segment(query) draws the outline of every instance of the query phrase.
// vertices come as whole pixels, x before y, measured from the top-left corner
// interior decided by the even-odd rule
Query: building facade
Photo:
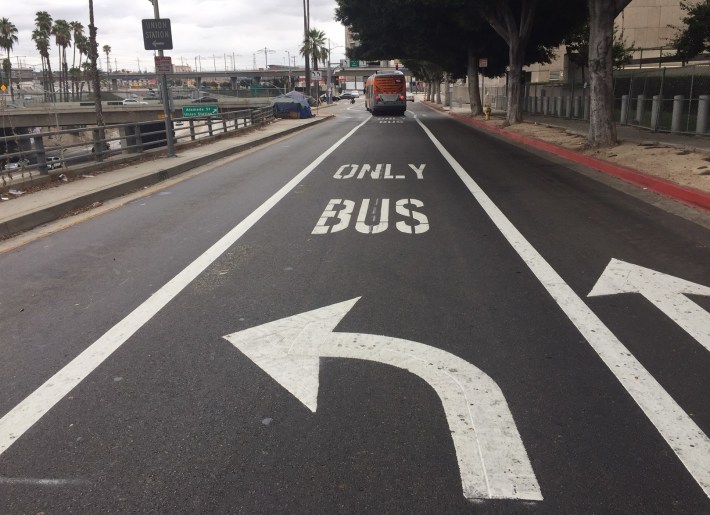
[[[659,67],[660,58],[674,53],[670,42],[678,30],[683,24],[682,20],[685,14],[681,7],[681,0],[632,0],[615,21],[617,36],[623,35],[626,45],[634,47],[633,58],[637,66]],[[566,51],[564,45],[557,50],[555,58],[552,63],[532,65],[528,69],[531,73],[531,82],[565,81],[569,72],[569,66],[565,56]],[[697,4],[702,0],[686,0],[689,5]]]

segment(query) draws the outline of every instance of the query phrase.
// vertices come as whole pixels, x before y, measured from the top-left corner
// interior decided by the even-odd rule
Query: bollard
[[[636,115],[635,121],[640,125],[642,124],[645,108],[645,95],[641,94],[637,96]]]
[[[673,108],[671,126],[671,133],[680,133],[682,130],[682,120],[684,95],[676,95],[673,99]]]
[[[629,100],[629,95],[622,95],[621,105],[620,124],[623,125],[628,125]]]
[[[572,97],[570,96],[566,96],[565,99],[565,117],[567,118],[571,118],[572,114]]]
[[[700,95],[698,103],[698,110],[696,128],[696,133],[699,135],[705,135],[708,129],[708,119],[710,112],[710,95]]]
[[[543,108],[543,115],[546,116],[549,114],[549,111],[550,97],[544,97]]]
[[[557,96],[554,99],[555,103],[554,108],[554,115],[558,117],[561,115],[561,97]]]
[[[659,126],[661,110],[662,106],[662,98],[659,94],[652,97],[651,127],[650,127],[654,132],[658,130]]]
[[[583,120],[588,121],[590,117],[590,109],[591,97],[588,96],[584,98],[584,111]]]
[[[578,119],[580,116],[581,106],[581,102],[582,98],[580,96],[576,96],[575,98],[574,96],[573,116]]]

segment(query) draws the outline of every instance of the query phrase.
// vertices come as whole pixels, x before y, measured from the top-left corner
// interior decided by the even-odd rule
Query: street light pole
[[[162,101],[163,101],[166,136],[167,144],[167,157],[176,157],[174,145],[170,103],[170,93],[167,86],[167,79],[166,74],[160,74],[160,78],[163,95]],[[154,13],[154,17],[156,20],[160,18],[158,0],[149,0],[153,6]],[[164,51],[159,48],[158,53],[159,57],[164,57]]]
[[[304,46],[305,68],[305,82],[304,93],[310,97],[311,89],[310,55],[309,47],[310,43],[309,34],[310,30],[309,26],[310,22],[310,7],[309,0],[303,0],[304,14]]]

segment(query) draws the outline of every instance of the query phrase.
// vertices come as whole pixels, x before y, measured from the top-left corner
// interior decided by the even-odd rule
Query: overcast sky
[[[165,51],[165,55],[171,56],[174,64],[187,64],[195,68],[195,63],[207,70],[231,68],[233,55],[238,69],[253,69],[255,57],[257,69],[265,66],[264,47],[268,49],[268,64],[287,64],[287,50],[292,56],[297,56],[296,63],[302,65],[298,50],[303,39],[303,0],[159,0],[160,16],[171,20],[173,50]],[[150,0],[94,0],[94,17],[98,32],[99,54],[104,45],[110,45],[111,68],[137,70],[140,62],[140,69],[153,70],[153,53],[143,48],[141,19],[153,18],[153,7]],[[11,52],[13,66],[17,66],[17,57],[22,65],[41,69],[40,57],[31,38],[36,11],[47,11],[55,20],[78,21],[84,25],[87,37],[89,23],[88,0],[2,0],[0,18],[6,17],[17,27],[19,40]],[[339,62],[344,56],[344,46],[345,28],[334,20],[335,0],[310,0],[310,26],[325,32],[331,43],[332,62]],[[52,40],[51,52],[53,69],[57,60],[57,50]],[[101,69],[105,69],[105,53],[100,56]],[[71,49],[67,49],[67,60],[71,66]]]

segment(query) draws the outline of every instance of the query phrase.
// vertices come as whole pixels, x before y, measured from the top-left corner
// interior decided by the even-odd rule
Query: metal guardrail
[[[6,149],[0,156],[0,187],[8,184],[15,175],[49,175],[54,169],[69,170],[74,166],[90,162],[100,162],[109,160],[114,156],[134,156],[145,151],[168,147],[164,120],[155,121],[107,125],[102,130],[96,126],[45,132],[35,131],[29,133],[0,137],[0,149]],[[210,116],[183,118],[172,118],[175,146],[183,146],[262,126],[274,120],[272,106],[220,113]]]

